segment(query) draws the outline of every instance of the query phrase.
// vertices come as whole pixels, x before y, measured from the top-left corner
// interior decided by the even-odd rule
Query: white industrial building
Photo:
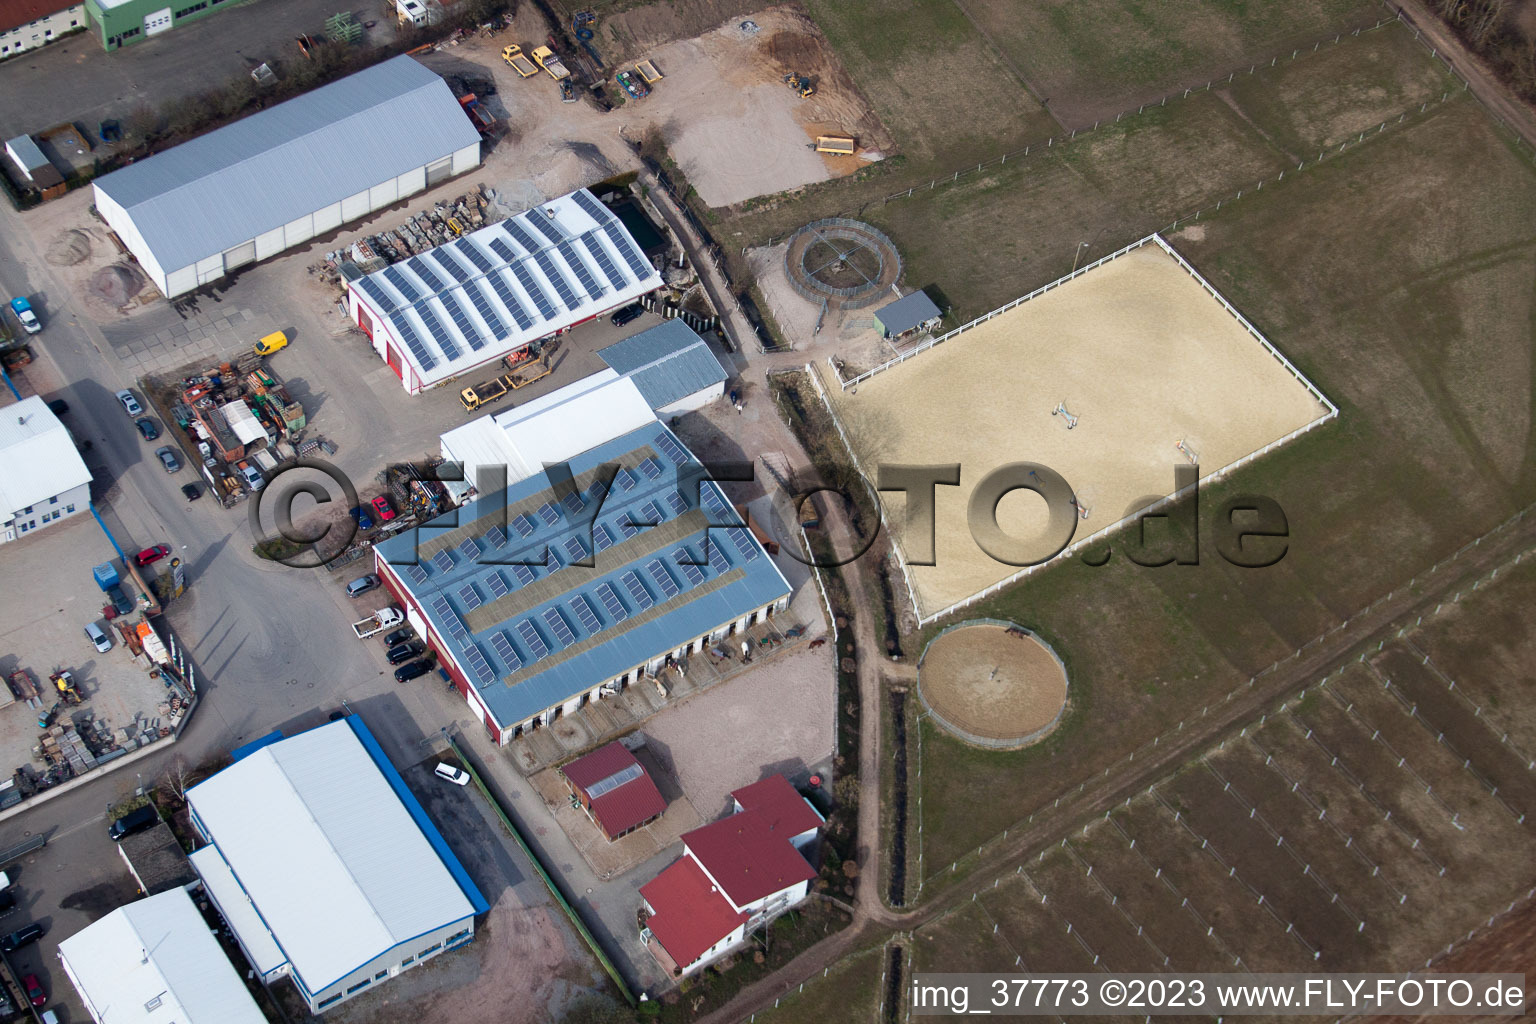
[[[408,56],[398,56],[95,180],[95,207],[162,293],[171,298],[215,281],[234,270],[315,238],[480,165],[480,137],[444,81]]]
[[[8,542],[89,509],[91,475],[81,458],[70,433],[41,397],[34,396],[0,409],[0,543]]]
[[[619,218],[584,189],[483,228],[438,248],[350,281],[347,299],[349,315],[372,341],[374,349],[413,394],[490,365],[533,344],[631,302],[661,285],[661,277]]]
[[[70,3],[57,0],[10,0],[0,6],[0,58],[12,56],[44,45],[85,26],[87,20],[82,3]]]
[[[475,917],[489,906],[359,717],[350,716],[286,739],[274,734],[234,751],[235,763],[187,792],[194,826],[209,844],[190,856],[195,870],[263,982],[289,976],[312,1011],[319,1012],[472,939]]]
[[[59,961],[96,1024],[266,1024],[264,1016],[184,888],[176,888],[117,909],[58,944]]]

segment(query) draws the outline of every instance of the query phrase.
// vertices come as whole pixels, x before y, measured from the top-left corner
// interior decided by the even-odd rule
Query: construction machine
[[[815,94],[815,87],[810,78],[791,71],[783,77],[783,81],[797,92],[800,97],[809,98]]]

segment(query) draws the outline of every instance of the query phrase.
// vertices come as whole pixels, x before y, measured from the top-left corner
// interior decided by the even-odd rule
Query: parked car
[[[116,397],[130,417],[138,417],[142,415],[143,409],[131,391],[126,389],[116,392]]]
[[[141,551],[137,554],[135,559],[138,566],[147,566],[169,555],[171,551],[169,545],[159,544]]]
[[[156,450],[156,454],[168,474],[178,472],[182,467],[174,449],[169,446],[164,446]]]
[[[248,464],[244,464],[239,467],[239,471],[252,493],[259,490],[264,486],[265,481],[259,472],[254,466]]]
[[[346,589],[349,597],[356,598],[380,586],[381,582],[379,577],[374,574],[369,574],[353,580],[348,584]]]
[[[144,805],[116,819],[109,828],[109,835],[112,840],[116,841],[149,829],[160,822],[158,811],[153,805]]]
[[[423,660],[417,660],[401,666],[394,673],[397,682],[402,683],[407,682],[427,673],[431,668],[430,662]]]
[[[47,932],[41,924],[33,923],[0,938],[0,951],[12,952],[41,938]]]
[[[57,416],[63,416],[68,414],[70,408],[67,402],[61,399],[47,401],[47,408]]]
[[[187,501],[195,501],[200,497],[202,492],[200,487],[194,483],[182,485],[181,490]]]
[[[265,356],[271,355],[287,346],[288,339],[283,331],[276,331],[258,340],[253,350],[256,355]]]
[[[439,761],[434,770],[435,775],[458,786],[464,786],[470,781],[471,777],[469,773],[463,769],[454,767]]]
[[[388,648],[392,648],[404,642],[414,639],[414,633],[413,629],[407,626],[395,630],[387,634],[384,638],[384,645]]]
[[[396,513],[387,497],[380,495],[372,500],[371,504],[380,522],[388,522],[396,517]]]
[[[41,330],[41,326],[27,299],[23,297],[18,297],[11,300],[10,305],[13,312],[27,334],[38,334]]]
[[[47,1004],[48,998],[47,994],[42,985],[35,975],[27,974],[22,981],[29,1000],[34,1007],[40,1008]]]
[[[615,326],[621,327],[626,325],[643,315],[644,309],[636,302],[617,310],[611,317],[611,323]]]
[[[146,441],[152,441],[156,439],[160,436],[160,431],[157,425],[151,420],[147,418],[140,418],[135,421],[135,425],[142,438]]]
[[[93,622],[84,625],[84,633],[92,643],[97,651],[103,653],[109,652],[113,646],[109,637]]]
[[[390,665],[397,665],[423,654],[424,646],[415,641],[407,641],[390,648],[387,653],[387,660]]]
[[[362,506],[354,506],[351,510],[351,514],[356,521],[359,530],[364,531],[371,529],[374,523],[371,518]]]

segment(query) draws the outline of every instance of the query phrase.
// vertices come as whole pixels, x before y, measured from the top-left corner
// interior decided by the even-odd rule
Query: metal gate
[[[427,165],[425,172],[425,181],[428,188],[447,180],[451,175],[452,157],[446,157]]]
[[[228,250],[224,254],[224,266],[226,274],[236,268],[256,261],[256,243],[254,239],[246,243]]]

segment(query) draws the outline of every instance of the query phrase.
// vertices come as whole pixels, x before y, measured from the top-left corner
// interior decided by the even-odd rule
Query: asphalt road
[[[301,33],[322,36],[325,19],[348,8],[359,23],[377,22],[369,36],[392,36],[391,22],[382,13],[385,4],[357,2],[349,8],[329,0],[252,0],[108,54],[90,33],[78,35],[0,63],[0,139],[36,132],[66,121],[76,121],[92,131],[103,118],[124,118],[141,105],[154,106],[217,86],[265,61],[281,72],[280,62],[301,60],[294,40]]]

